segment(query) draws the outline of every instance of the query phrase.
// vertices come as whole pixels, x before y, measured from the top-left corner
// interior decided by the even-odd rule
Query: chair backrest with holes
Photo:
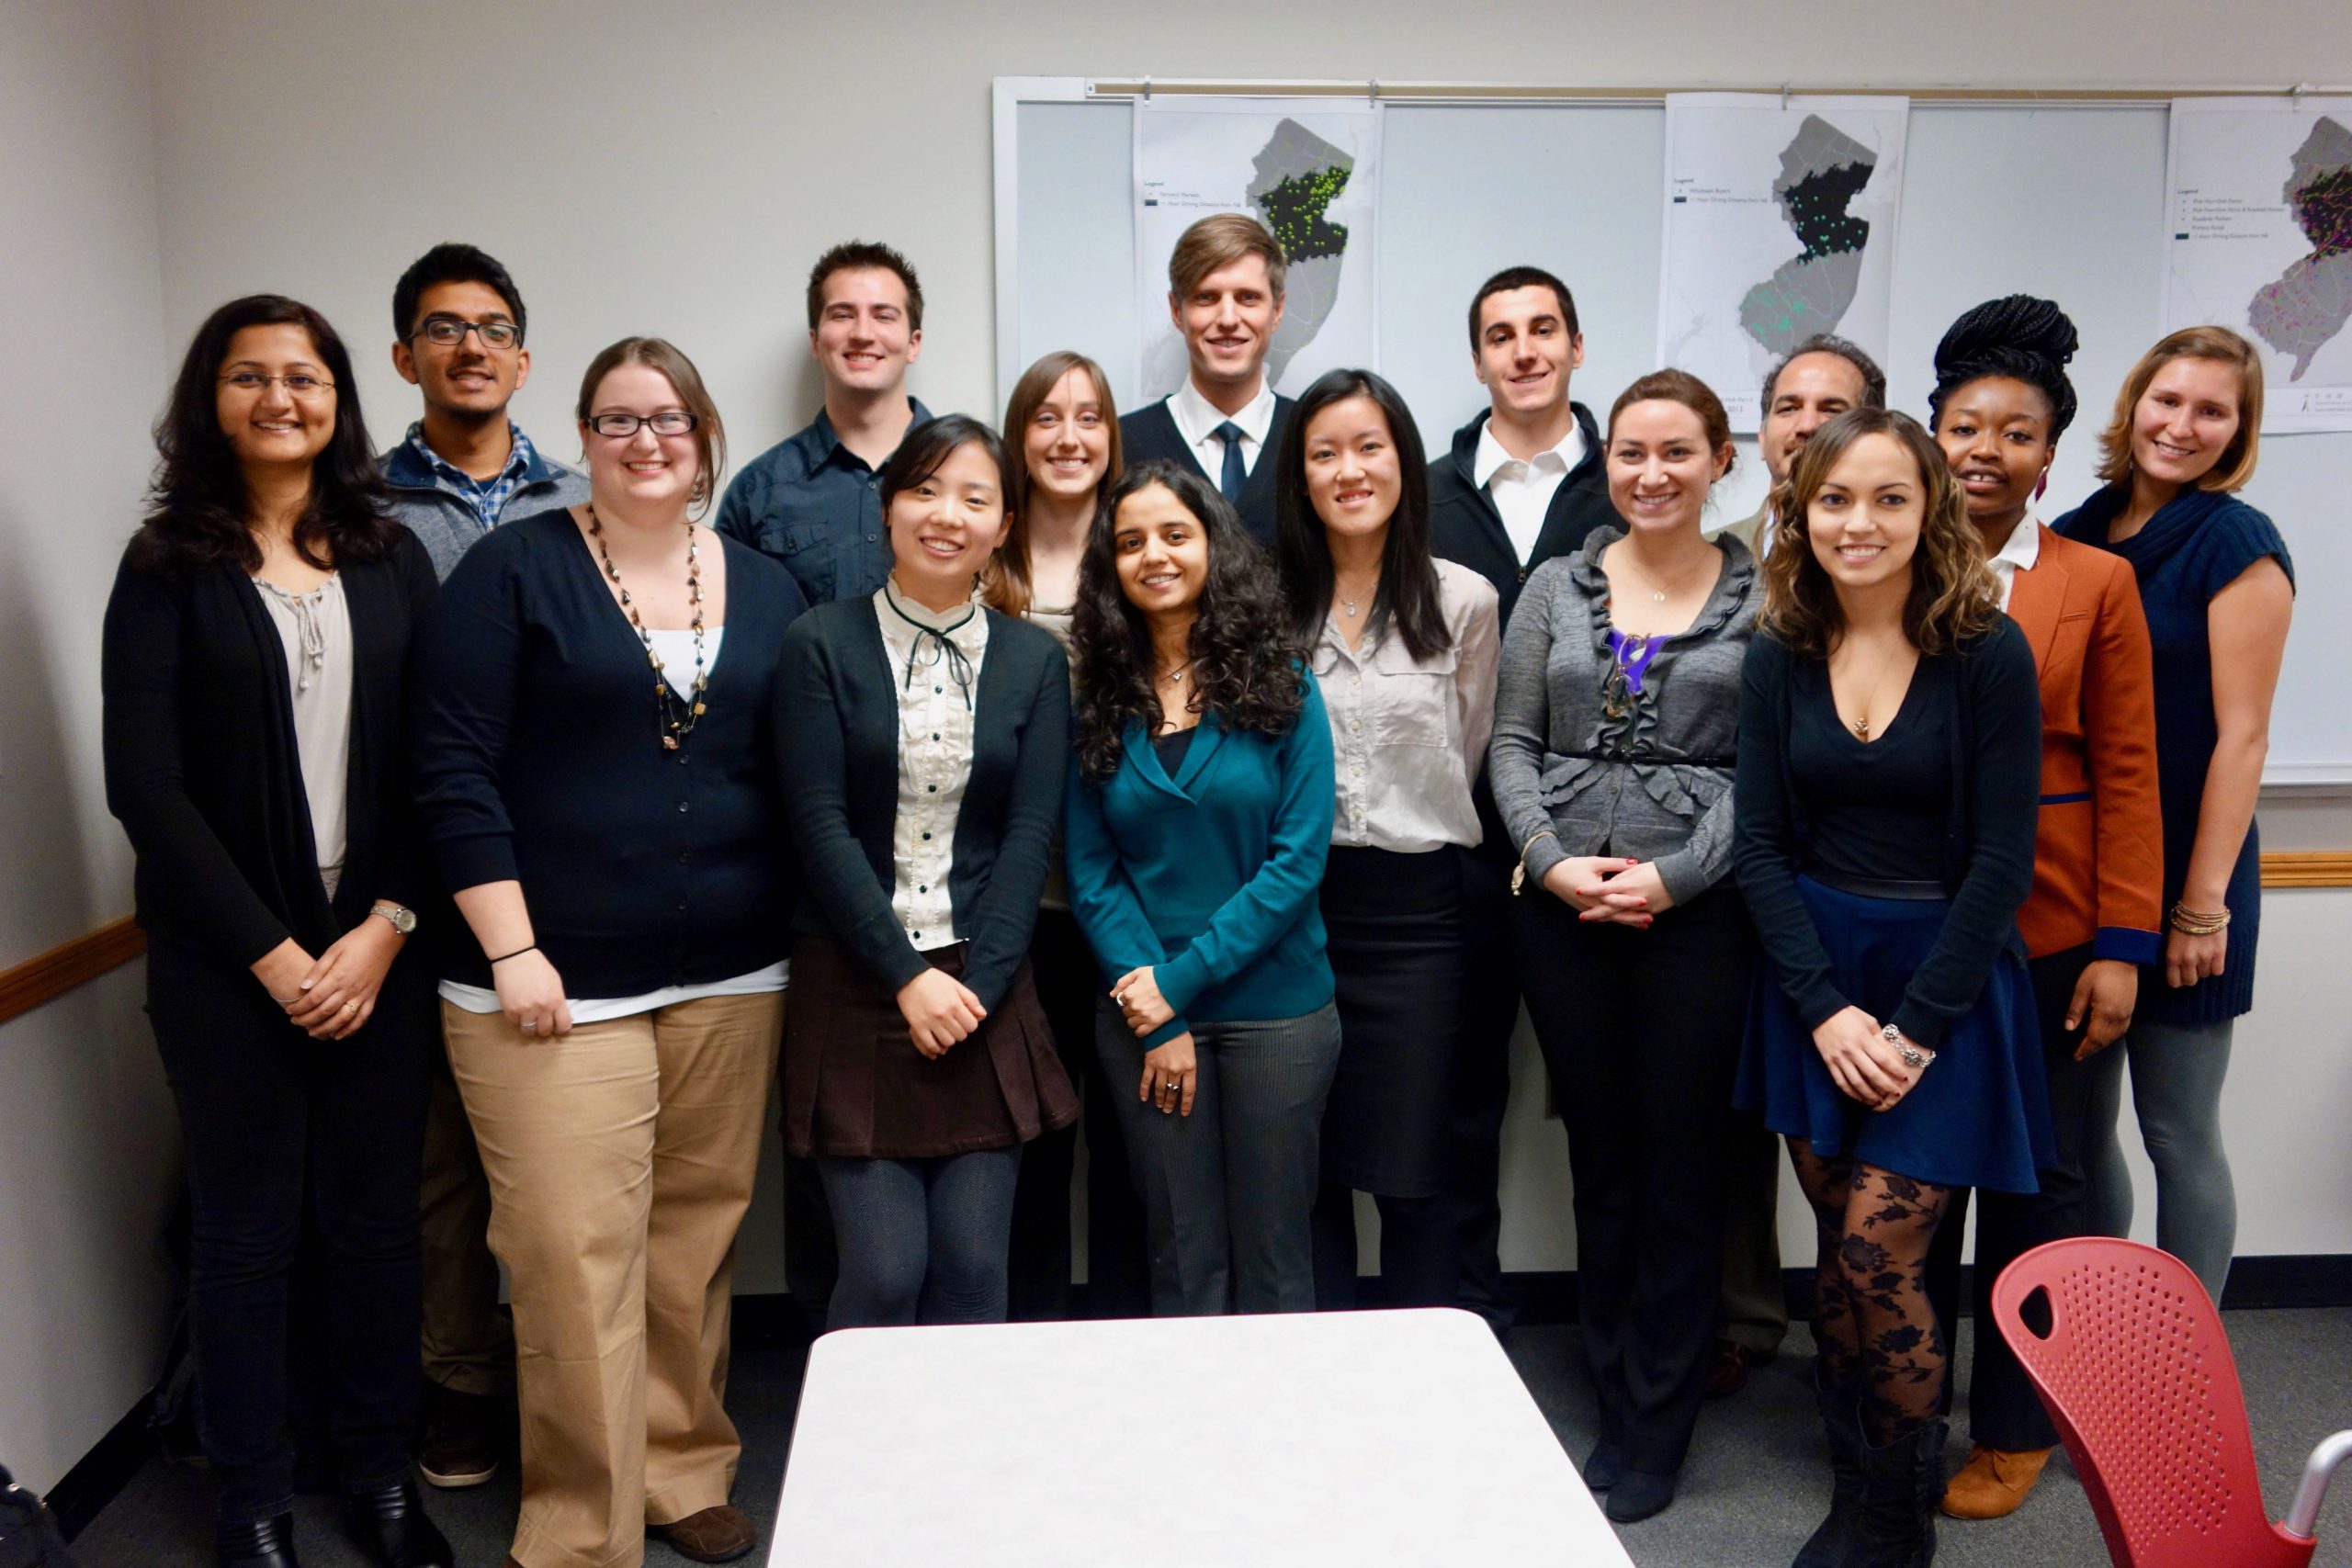
[[[2217,1310],[2193,1272],[2159,1248],[2094,1236],[2045,1244],[2020,1256],[1997,1280],[1992,1297],[1995,1322],[2034,1382],[2075,1465],[2115,1563],[2125,1568],[2304,1568],[2312,1549],[2281,1538],[2266,1516],[2239,1380]],[[2050,1333],[2040,1337],[2025,1325],[2019,1308],[2037,1291],[2048,1292]]]

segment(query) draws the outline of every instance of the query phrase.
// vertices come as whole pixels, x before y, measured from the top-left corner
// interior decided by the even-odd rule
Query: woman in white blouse
[[[1012,461],[997,435],[977,421],[952,415],[913,428],[878,476],[894,561],[888,581],[873,596],[825,604],[802,616],[784,641],[776,753],[803,877],[785,1062],[786,1141],[795,1154],[817,1158],[838,1232],[842,1269],[828,1317],[832,1327],[1003,1320],[1009,1239],[1022,1145],[1076,1119],[1080,1107],[1038,1002],[1028,959],[1070,750],[1068,659],[1048,631],[977,603],[975,579],[1004,539]]]
[[[1353,1192],[1372,1192],[1381,1213],[1381,1275],[1391,1305],[1453,1305],[1461,1247],[1446,1190],[1444,1160],[1464,969],[1461,854],[1481,840],[1472,793],[1491,732],[1499,637],[1497,592],[1480,574],[1430,556],[1427,465],[1419,435],[1401,396],[1377,374],[1342,369],[1325,374],[1299,400],[1276,459],[1277,540],[1286,597],[1325,700],[1335,750],[1336,814],[1321,901],[1341,1026],[1341,1056],[1321,1127],[1322,1189],[1314,1215],[1317,1298],[1325,1308],[1351,1305],[1357,1253]]]

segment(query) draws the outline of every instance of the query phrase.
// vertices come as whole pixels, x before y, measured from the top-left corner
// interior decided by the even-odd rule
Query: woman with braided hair
[[[2038,1193],[1984,1192],[1979,1211],[1975,1261],[1975,1321],[1989,1324],[1991,1285],[2007,1265],[2031,1247],[2086,1233],[2085,1158],[2097,1141],[2101,1086],[2120,1071],[2121,1053],[2105,1051],[2130,1025],[2139,990],[2139,965],[2158,957],[2162,874],[2152,667],[2147,624],[2130,570],[2116,557],[2055,535],[2036,517],[2035,502],[2077,403],[2064,367],[2077,345],[2075,326],[2053,301],[2017,294],[1976,306],[1956,321],[1937,348],[1930,417],[2010,617],[2025,633],[2035,660],[2043,717],[2041,792],[2032,891],[2018,914],[2040,1023],[2056,1157],[2040,1168]],[[1954,1517],[1999,1517],[2015,1510],[2030,1493],[2058,1438],[2037,1395],[2002,1336],[1982,1331],[1974,1338],[1970,1404],[1971,1456],[1945,1490],[1942,1511]],[[1943,1324],[1955,1321],[1968,1189],[1958,1189],[1929,1258],[1929,1292]]]

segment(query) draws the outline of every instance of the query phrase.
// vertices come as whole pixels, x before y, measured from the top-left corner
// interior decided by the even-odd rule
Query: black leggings
[[[288,1291],[307,1199],[325,1255],[326,1425],[346,1489],[371,1488],[408,1474],[406,1439],[418,1396],[421,1295],[418,1190],[432,1032],[431,998],[413,956],[395,964],[370,1021],[345,1041],[313,1041],[290,1023],[249,973],[158,945],[149,956],[149,1013],[183,1128],[193,1221],[192,1333],[198,1371],[199,1428],[225,1521],[270,1517],[291,1507],[294,1453],[286,1430]]]
[[[1792,1136],[1788,1141],[1797,1179],[1815,1215],[1819,1247],[1813,1325],[1825,1383],[1858,1383],[1864,1430],[1883,1446],[1941,1414],[1949,1371],[1948,1344],[1926,1290],[1925,1272],[1935,1233],[1951,1203],[1952,1188],[1920,1181],[1843,1156],[1817,1156],[1809,1139]]]

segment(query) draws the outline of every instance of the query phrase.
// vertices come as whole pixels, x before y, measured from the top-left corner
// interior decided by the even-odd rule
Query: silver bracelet
[[[1881,1032],[1883,1039],[1895,1047],[1899,1057],[1905,1066],[1914,1069],[1920,1069],[1932,1063],[1937,1057],[1937,1053],[1906,1041],[1896,1025],[1890,1023],[1883,1027]]]

